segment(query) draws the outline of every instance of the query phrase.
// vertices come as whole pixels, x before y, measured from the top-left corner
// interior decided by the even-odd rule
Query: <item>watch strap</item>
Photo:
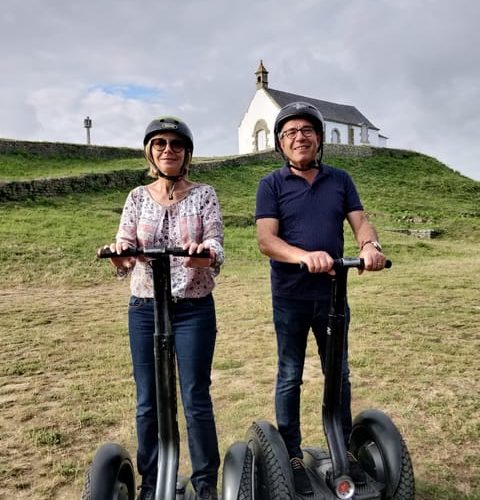
[[[367,244],[370,244],[375,247],[377,251],[382,252],[382,247],[378,241],[373,240],[370,240],[363,242],[360,250],[361,252]]]

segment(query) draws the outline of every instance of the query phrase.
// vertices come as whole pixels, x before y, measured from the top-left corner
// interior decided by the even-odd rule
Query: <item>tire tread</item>
[[[295,497],[292,497],[287,478],[285,476],[280,463],[276,457],[272,447],[260,426],[254,423],[249,430],[249,443],[254,441],[262,451],[263,459],[263,467],[267,483],[267,493],[268,497],[264,497],[260,496],[261,500],[294,500]],[[257,467],[261,465],[258,462]]]

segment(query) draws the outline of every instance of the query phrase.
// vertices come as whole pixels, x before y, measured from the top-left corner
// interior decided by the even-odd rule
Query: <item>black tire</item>
[[[382,500],[415,500],[415,485],[413,467],[408,449],[398,430],[386,415],[376,411],[367,414],[366,418],[362,418],[362,414],[357,418],[352,431],[350,450],[357,459],[362,467],[372,478],[381,483],[385,484],[385,489],[382,495]]]
[[[251,449],[247,448],[244,461],[240,482],[240,486],[238,496],[238,500],[251,500],[253,497],[253,476],[252,472],[253,460],[253,455]]]
[[[402,465],[401,469],[400,480],[394,495],[392,496],[392,500],[413,500],[415,497],[415,488],[414,473],[410,455],[403,438],[401,438],[402,450]]]
[[[251,500],[253,497],[253,475],[252,471],[253,457],[252,452],[245,441],[237,441],[229,447],[225,455],[223,466],[222,500]]]
[[[81,500],[135,500],[135,477],[133,465],[130,457],[127,451],[119,445],[114,443],[106,443],[100,447],[96,453],[92,463],[86,474]]]
[[[294,489],[292,473],[290,467],[288,453],[284,444],[277,430],[267,422],[263,422],[254,423],[247,432],[246,437],[247,443],[253,454],[254,478],[254,498],[261,500],[293,500],[296,498]]]

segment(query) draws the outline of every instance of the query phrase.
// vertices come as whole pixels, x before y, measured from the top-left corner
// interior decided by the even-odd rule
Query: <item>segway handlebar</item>
[[[345,258],[334,259],[333,269],[338,270],[342,269],[357,268],[363,270],[365,265],[363,258],[353,257],[343,257]],[[384,268],[388,269],[392,267],[392,260],[386,260]],[[308,268],[305,263],[301,261],[300,265],[300,269],[304,270]]]
[[[334,259],[334,263],[333,268],[336,269],[349,268],[353,268],[364,269],[364,259],[356,257],[346,257],[338,259]],[[388,269],[392,267],[392,260],[386,260],[384,268]]]
[[[102,248],[97,251],[97,258],[135,257],[142,256],[150,258],[158,258],[162,256],[170,255],[178,257],[211,258],[209,249],[206,249],[199,253],[189,254],[189,252],[180,247],[157,247],[135,248],[130,248],[119,254],[117,252],[113,252],[108,248]]]

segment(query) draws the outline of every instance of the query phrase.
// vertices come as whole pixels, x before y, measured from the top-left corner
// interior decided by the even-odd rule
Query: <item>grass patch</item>
[[[41,428],[37,429],[33,429],[29,431],[29,437],[36,447],[43,446],[51,447],[61,445],[64,439],[60,432],[54,429],[50,428]]]
[[[0,156],[0,181],[6,182],[11,181],[24,181],[43,178],[53,178],[75,176],[90,173],[100,173],[109,172],[115,170],[123,170],[146,169],[146,163],[143,158],[130,158],[106,160],[107,159],[83,158],[75,158],[55,157],[46,159],[41,156],[22,153],[16,154],[8,154],[2,153]]]

